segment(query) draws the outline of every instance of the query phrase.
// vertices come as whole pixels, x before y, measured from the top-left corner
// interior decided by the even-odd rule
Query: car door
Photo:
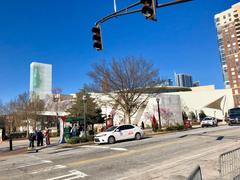
[[[124,136],[125,130],[124,132],[125,128],[125,125],[123,125],[119,126],[116,130],[115,129],[114,136],[117,141],[122,140],[124,139],[125,135]]]
[[[125,132],[126,131],[125,133],[126,139],[131,139],[135,137],[135,133],[134,129],[135,131],[134,126],[130,125],[125,125],[125,130],[126,128]]]

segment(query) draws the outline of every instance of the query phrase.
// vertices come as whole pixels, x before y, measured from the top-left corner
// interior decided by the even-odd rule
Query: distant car
[[[230,125],[230,126],[234,124],[240,124],[240,108],[231,108],[233,109],[229,109],[228,114],[228,125]]]
[[[201,127],[205,127],[212,126],[213,127],[214,126],[218,126],[218,123],[216,118],[212,117],[205,117],[201,122]]]
[[[123,140],[132,139],[140,140],[144,135],[144,133],[142,129],[141,128],[134,125],[120,125],[118,126],[113,126],[109,128],[104,132],[99,133],[94,136],[94,142],[99,144],[102,143],[108,143],[112,144],[116,142],[117,141]]]
[[[183,121],[184,123],[184,127],[185,129],[192,128],[192,121],[187,119]]]

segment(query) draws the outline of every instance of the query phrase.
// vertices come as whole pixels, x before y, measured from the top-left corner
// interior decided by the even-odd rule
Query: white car
[[[205,117],[201,122],[201,127],[216,126],[218,126],[218,123],[216,118],[212,117]]]
[[[98,133],[98,134],[94,136],[94,142],[99,144],[102,143],[108,143],[112,144],[116,142],[117,141],[123,140],[132,139],[140,140],[144,135],[144,133],[142,129],[134,125],[120,125],[118,126],[113,126],[109,128],[104,132]]]

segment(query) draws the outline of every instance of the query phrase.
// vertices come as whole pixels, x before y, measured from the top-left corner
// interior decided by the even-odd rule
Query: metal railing
[[[238,148],[224,153],[219,156],[219,168],[220,176],[225,179],[227,179],[240,180],[240,148]]]
[[[200,166],[198,165],[191,173],[187,179],[188,180],[202,180],[202,175]]]

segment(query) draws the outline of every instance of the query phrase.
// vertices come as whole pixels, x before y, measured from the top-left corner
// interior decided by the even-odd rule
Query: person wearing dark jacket
[[[34,140],[36,139],[36,135],[35,132],[31,132],[29,135],[29,148],[34,148]]]
[[[37,146],[41,146],[39,145],[43,146],[43,132],[42,134],[41,130],[38,130],[36,135],[37,145]]]

